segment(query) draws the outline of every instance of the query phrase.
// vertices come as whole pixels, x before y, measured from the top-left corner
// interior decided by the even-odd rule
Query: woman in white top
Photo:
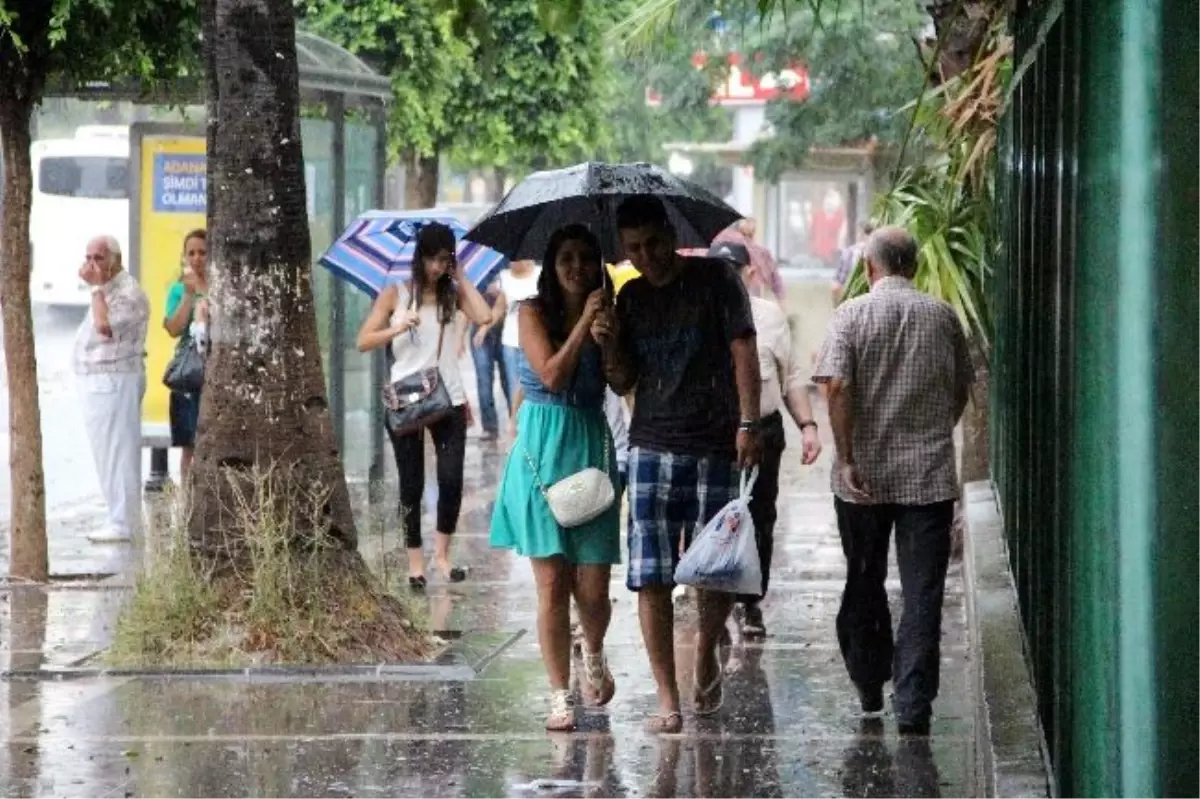
[[[451,564],[450,543],[458,522],[463,490],[463,468],[467,427],[467,398],[459,368],[457,343],[460,339],[463,317],[477,324],[486,324],[492,311],[471,280],[457,280],[456,242],[451,228],[434,222],[422,227],[417,237],[412,280],[408,285],[390,285],[381,292],[357,336],[357,347],[362,352],[390,345],[393,359],[388,382],[393,383],[436,365],[455,408],[454,412],[429,426],[437,459],[438,496],[434,562],[439,575],[449,583],[465,580],[467,571]],[[400,511],[408,553],[410,588],[424,590],[426,581],[420,522],[425,483],[424,430],[397,437],[389,431],[399,475]]]
[[[503,364],[507,381],[514,395],[519,387],[519,377],[517,369],[522,354],[520,346],[517,313],[522,302],[537,296],[541,269],[531,260],[513,261],[510,268],[500,273],[500,289],[498,298],[491,310],[491,324],[497,325],[503,322],[501,337]],[[510,428],[516,416],[516,409],[510,406]]]

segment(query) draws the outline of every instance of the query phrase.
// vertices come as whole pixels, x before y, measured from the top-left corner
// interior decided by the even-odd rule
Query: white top
[[[441,378],[455,407],[464,405],[467,400],[458,364],[457,345],[464,321],[463,315],[456,312],[453,321],[446,325],[443,337],[440,362],[437,357],[439,333],[439,326],[436,305],[425,303],[417,309],[421,320],[418,326],[394,338],[391,344],[394,361],[389,377],[393,383],[436,365],[440,368]],[[401,284],[398,288],[398,301],[390,321],[392,325],[399,324],[405,312],[409,310],[409,290]]]
[[[800,363],[793,352],[790,326],[782,308],[776,302],[751,296],[751,310],[756,332],[762,384],[760,406],[760,413],[764,417],[782,409],[783,395],[792,388],[806,386],[806,379]]]
[[[506,314],[501,339],[502,346],[519,347],[519,333],[517,313],[520,303],[537,295],[537,282],[540,275],[541,267],[534,267],[530,274],[524,277],[518,277],[509,270],[505,270],[500,273],[500,290],[505,298],[507,305]]]
[[[128,271],[122,270],[97,290],[103,294],[108,308],[108,321],[112,331],[112,337],[105,337],[96,330],[91,306],[77,331],[73,350],[74,370],[77,375],[125,373],[143,373],[145,349],[150,311],[149,301],[138,282]]]
[[[628,423],[626,413],[626,406],[624,400],[609,388],[605,388],[604,412],[612,435],[618,466],[623,468],[627,464],[629,451]]]

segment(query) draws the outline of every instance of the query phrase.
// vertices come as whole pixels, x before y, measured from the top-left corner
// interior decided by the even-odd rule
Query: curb
[[[963,570],[971,651],[969,677],[975,697],[975,769],[976,795],[990,797],[1057,797],[1043,732],[1037,710],[1037,698],[1026,659],[1027,648],[1011,572],[1001,513],[990,481],[968,483],[963,494],[965,524]]]

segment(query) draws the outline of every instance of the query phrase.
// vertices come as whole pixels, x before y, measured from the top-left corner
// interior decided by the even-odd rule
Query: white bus
[[[90,301],[90,291],[78,278],[88,241],[98,235],[113,235],[121,245],[122,251],[128,258],[129,202],[129,151],[128,128],[124,126],[80,126],[74,138],[38,140],[31,147],[33,190],[30,229],[32,252],[31,293],[34,304],[50,306],[87,306]]]

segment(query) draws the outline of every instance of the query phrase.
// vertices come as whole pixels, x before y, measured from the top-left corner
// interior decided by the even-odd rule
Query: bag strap
[[[445,329],[448,323],[439,321],[439,335],[437,349],[437,353],[435,357],[435,363],[440,365],[440,359],[442,351]],[[405,309],[412,309],[415,301],[414,293],[411,284],[405,287],[408,295],[408,303]],[[390,345],[388,349],[390,352]]]
[[[521,443],[521,448],[524,454],[526,460],[531,469],[535,483],[539,491],[547,500],[549,499],[547,490],[540,478],[538,465],[525,445]],[[604,448],[602,463],[602,470],[606,476],[610,474],[609,447],[606,441]]]
[[[759,468],[756,466],[748,470],[746,469],[741,470],[740,481],[740,498],[747,500],[752,496],[752,491],[759,474]],[[746,477],[749,472],[749,478]]]

